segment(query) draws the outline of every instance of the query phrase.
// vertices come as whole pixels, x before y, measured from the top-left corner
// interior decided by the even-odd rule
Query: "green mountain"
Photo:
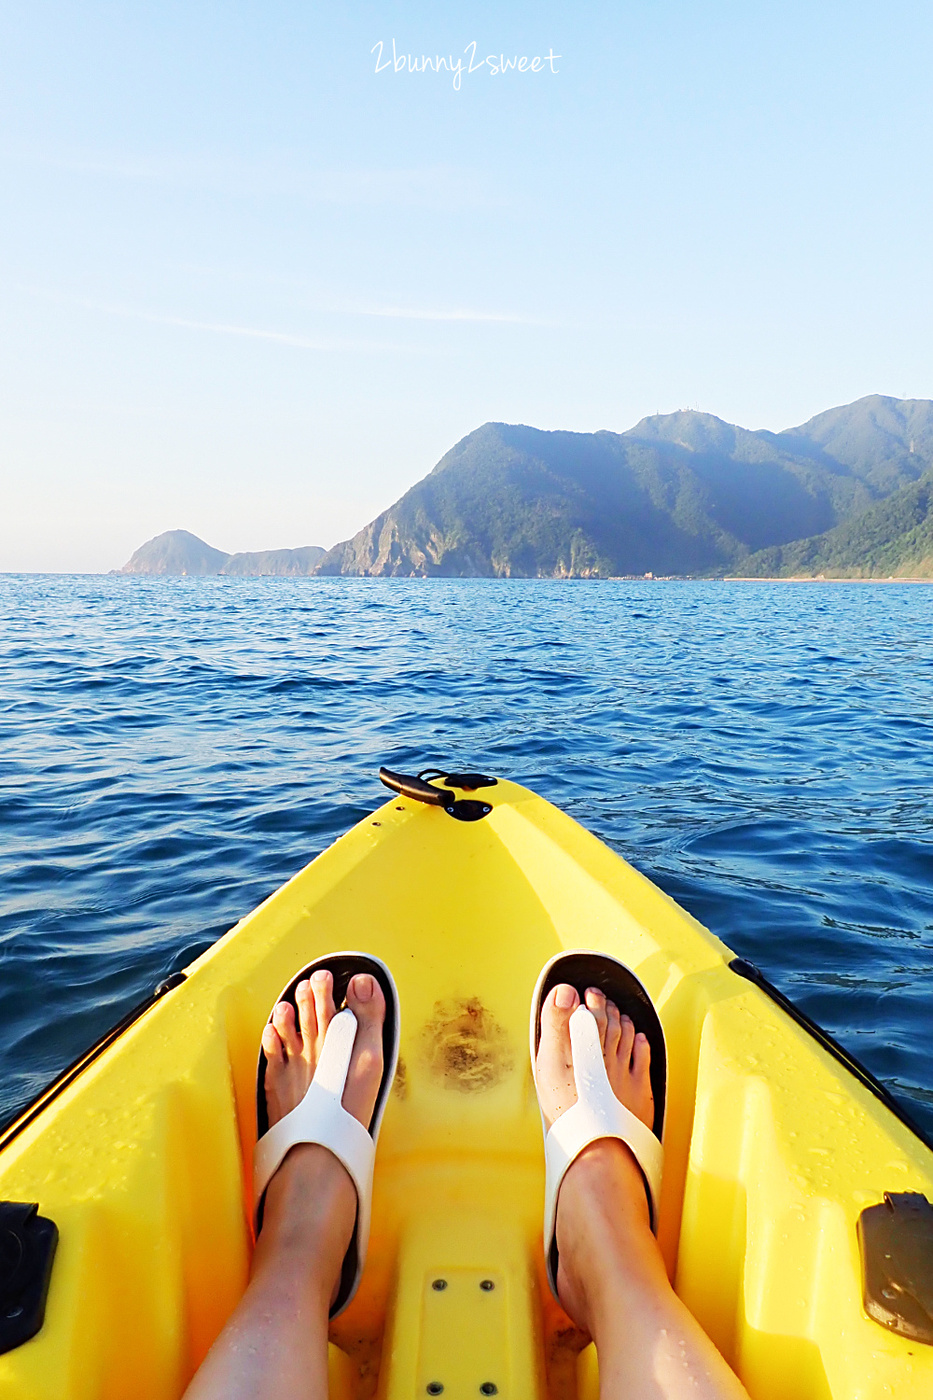
[[[306,576],[312,574],[326,552],[321,546],[307,546],[299,548],[237,553],[229,556],[219,572],[225,575],[254,576],[278,575],[287,576]]]
[[[778,436],[792,444],[795,450],[805,455],[811,445],[819,450],[825,460],[846,464],[878,497],[887,496],[907,480],[917,479],[933,460],[933,414],[929,400],[899,400],[873,394],[846,406],[826,411],[799,428],[787,430]]]
[[[315,569],[322,574],[563,577],[741,572],[758,552],[822,534],[859,517],[933,468],[933,401],[900,401],[873,395],[781,433],[745,430],[709,415],[691,411],[647,418],[624,434],[547,432],[524,426],[488,423],[459,442],[422,481],[351,539],[332,548]]]
[[[743,575],[759,577],[817,576],[862,578],[933,577],[933,472],[928,472],[916,482],[902,488],[851,520],[827,532],[783,546],[759,551],[744,562]]]
[[[933,400],[901,400],[875,395],[822,413],[801,426],[780,432],[750,431],[694,410],[646,418],[625,433],[545,431],[525,426],[489,422],[457,443],[429,474],[356,535],[325,552],[318,547],[226,555],[185,531],[169,531],[142,546],[120,572],[154,574],[335,574],[418,576],[602,577],[623,575],[814,574],[933,576],[929,497],[933,458]]]
[[[198,537],[184,530],[174,530],[158,535],[141,546],[118,572],[126,574],[161,575],[231,575],[244,576],[275,575],[310,575],[326,552],[318,546],[257,552],[227,554],[210,546]]]

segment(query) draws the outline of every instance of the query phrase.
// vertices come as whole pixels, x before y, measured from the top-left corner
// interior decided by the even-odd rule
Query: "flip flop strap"
[[[582,1004],[572,1015],[569,1022],[574,1077],[578,1101],[554,1122],[545,1140],[547,1217],[545,1232],[546,1242],[553,1238],[558,1194],[563,1177],[576,1157],[592,1142],[609,1137],[619,1138],[630,1148],[644,1176],[648,1193],[653,1229],[657,1227],[663,1159],[662,1145],[652,1131],[617,1099],[609,1082],[595,1016]]]
[[[342,1107],[342,1100],[357,1030],[357,1019],[349,1007],[335,1016],[328,1027],[321,1053],[312,1082],[300,1103],[268,1130],[256,1145],[254,1156],[254,1202],[258,1204],[269,1182],[291,1147],[303,1143],[314,1143],[324,1146],[343,1164],[353,1181],[359,1200],[359,1236],[363,1251],[368,1230],[368,1205],[371,1192],[376,1145],[366,1128]]]

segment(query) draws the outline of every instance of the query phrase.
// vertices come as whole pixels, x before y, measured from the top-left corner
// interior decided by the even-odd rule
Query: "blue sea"
[[[0,1120],[7,1118],[169,972],[183,965],[384,798],[376,768],[479,767],[530,785],[602,837],[778,985],[867,1065],[933,1133],[933,591],[925,586],[481,580],[266,579],[0,576]]]

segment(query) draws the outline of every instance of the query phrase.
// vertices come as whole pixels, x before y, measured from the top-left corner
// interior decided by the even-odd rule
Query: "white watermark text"
[[[471,41],[463,51],[463,56],[400,53],[394,37],[391,42],[391,57],[387,43],[379,39],[370,52],[375,55],[375,73],[432,73],[436,75],[444,73],[450,77],[454,90],[461,91],[463,77],[482,73],[489,76],[505,75],[513,72],[517,74],[557,74],[561,71],[556,65],[562,56],[550,48],[546,55],[490,54],[479,59],[477,41]]]

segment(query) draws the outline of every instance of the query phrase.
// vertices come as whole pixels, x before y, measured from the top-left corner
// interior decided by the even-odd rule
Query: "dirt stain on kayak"
[[[433,1015],[423,1029],[423,1044],[431,1073],[442,1080],[445,1085],[463,1092],[475,1092],[491,1088],[513,1069],[514,1059],[508,1034],[477,996],[469,999],[452,999],[435,1002]]]

